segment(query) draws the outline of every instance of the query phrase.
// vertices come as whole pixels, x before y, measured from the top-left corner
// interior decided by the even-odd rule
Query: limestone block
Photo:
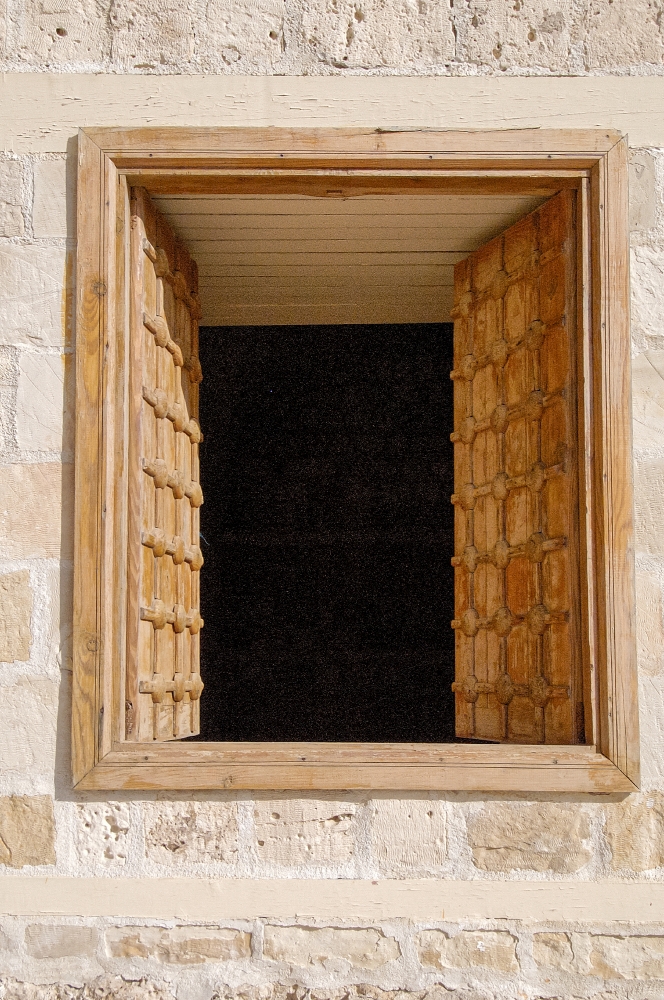
[[[61,451],[72,447],[73,437],[72,414],[72,356],[44,354],[23,351],[20,358],[16,408],[17,439],[19,448],[26,451]]]
[[[552,933],[538,933],[533,936],[533,956],[537,965],[547,968],[555,969],[565,972],[573,972],[578,971],[574,965],[574,955],[570,938],[568,934],[561,932]]]
[[[16,782],[25,790],[25,782],[52,773],[55,755],[57,712],[58,708],[58,685],[50,679],[41,677],[21,677],[13,684],[8,684],[0,688],[0,760],[2,764],[0,780],[9,783],[9,788],[16,788]]]
[[[5,160],[0,162],[0,236],[9,237],[24,235],[24,228],[21,188],[22,182],[22,166],[19,160]]]
[[[107,868],[121,867],[126,864],[129,846],[130,816],[130,805],[125,802],[85,803],[76,804],[75,850],[79,864],[83,866],[98,865]]]
[[[188,64],[196,55],[196,39],[194,11],[191,5],[183,4],[177,0],[154,0],[148,5],[139,5],[129,0],[118,0],[114,3],[110,17],[113,29],[113,61],[126,67],[149,70],[164,66]]]
[[[652,792],[644,795],[633,795],[620,802],[608,803],[605,808],[605,833],[612,854],[611,865],[614,869],[626,869],[639,872],[664,866],[664,792]]]
[[[320,0],[303,5],[300,27],[303,60],[311,59],[315,63],[344,68],[363,68],[398,67],[413,71],[426,66],[441,65],[454,58],[455,38],[449,11],[444,4],[403,0],[341,0],[333,4]]]
[[[53,247],[7,245],[0,248],[0,344],[41,346],[60,345],[71,337],[73,299],[73,258],[64,247]]]
[[[18,21],[10,39],[14,46],[15,57],[17,61],[46,68],[75,65],[93,68],[110,55],[110,30],[102,5],[92,0],[41,0],[39,2],[21,5]]]
[[[460,50],[463,60],[473,64],[504,69],[512,67],[540,67],[552,70],[563,70],[569,66],[570,30],[574,20],[574,0],[558,0],[554,5],[547,0],[526,0],[517,4],[507,3],[493,3],[489,0],[469,0],[463,21],[459,23]]]
[[[25,935],[26,951],[33,957],[39,959],[55,959],[69,957],[85,957],[94,955],[98,940],[98,931],[92,927],[70,925],[32,924],[26,927]]]
[[[30,623],[32,611],[32,594],[28,570],[23,570],[0,575],[0,662],[25,661],[29,659],[31,639]]]
[[[664,522],[664,459],[637,456],[634,467],[634,515],[635,543],[637,551],[659,555],[664,554],[664,534],[661,529]]]
[[[0,798],[0,864],[15,868],[20,868],[27,865],[55,865],[55,828],[52,799],[48,796],[8,796]]]
[[[631,328],[633,348],[636,353],[649,350],[664,351],[664,332],[661,322],[661,317],[664,311],[664,249],[651,246],[637,246],[631,250]]]
[[[246,959],[251,957],[251,933],[231,928],[215,927],[179,926],[168,930],[157,927],[124,926],[109,929],[105,935],[106,945],[109,956],[117,958],[139,958],[150,959],[169,964],[188,965]]]
[[[445,802],[417,799],[377,799],[371,803],[372,829],[372,846],[373,854],[380,867],[387,872],[437,868],[444,864],[446,856]]]
[[[254,811],[257,854],[261,860],[284,866],[311,865],[321,865],[348,862],[354,855],[357,805],[351,802],[304,799],[258,800]]]
[[[34,236],[38,238],[75,237],[75,198],[74,171],[70,170],[70,183],[68,183],[67,161],[63,159],[55,160],[39,160],[35,163],[34,172],[33,225]]]
[[[664,449],[664,351],[648,351],[632,358],[632,398],[633,420],[633,441],[635,450],[656,449]]]
[[[3,465],[0,480],[0,544],[5,558],[72,558],[73,498],[73,466],[55,463]]]
[[[146,853],[149,859],[167,865],[190,863],[220,862],[231,863],[235,861],[238,849],[237,808],[235,802],[173,802],[159,801],[145,804],[145,819]]]
[[[200,33],[200,58],[203,65],[227,71],[232,68],[234,72],[272,72],[285,57],[284,23],[286,16],[286,0],[258,0],[249,6],[242,0],[228,0],[223,5],[211,0],[207,4],[205,20],[205,30]]]
[[[37,984],[6,978],[3,983],[3,1000],[175,1000],[174,994],[167,986],[144,979],[126,979],[119,976],[104,976],[87,981],[82,985],[73,985],[69,982],[50,982],[46,984]]]
[[[664,979],[664,936],[630,936],[590,935],[590,965],[593,973],[606,979],[647,979],[660,980]]]
[[[482,967],[504,973],[515,973],[520,970],[516,957],[516,938],[507,931],[462,931],[453,937],[440,930],[427,930],[419,933],[416,941],[419,960],[423,966],[439,969],[465,969],[469,967]]]
[[[656,676],[664,670],[664,607],[662,597],[662,585],[657,577],[644,571],[637,571],[635,575],[636,579],[636,621],[637,651],[639,670],[649,676]]]
[[[664,43],[659,23],[660,7],[649,0],[612,0],[611,4],[603,0],[591,0],[585,4],[584,16],[577,29],[576,38],[583,46],[585,69],[590,70],[651,64],[661,65],[664,60]]]
[[[631,150],[629,160],[629,216],[630,228],[631,232],[646,231],[655,226],[658,201],[656,187],[656,160],[652,153],[646,150]]]
[[[396,939],[386,936],[382,931],[372,928],[356,928],[284,926],[266,926],[264,933],[263,955],[265,959],[302,967],[315,966],[336,960],[347,962],[353,967],[365,969],[377,969],[400,957],[401,951]]]
[[[489,802],[479,811],[467,817],[468,838],[475,865],[484,871],[508,872],[516,869],[565,873],[577,871],[591,860],[590,848],[583,843],[590,835],[589,817],[576,806],[569,806],[546,802],[531,804]]]

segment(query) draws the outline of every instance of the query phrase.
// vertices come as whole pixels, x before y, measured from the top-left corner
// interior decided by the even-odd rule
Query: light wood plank
[[[524,214],[537,208],[545,198],[533,197],[476,195],[471,197],[462,195],[437,195],[422,197],[402,195],[371,195],[348,199],[317,198],[294,194],[285,196],[213,195],[208,197],[187,195],[155,197],[155,202],[163,213],[169,217],[194,215],[242,217],[248,224],[253,216],[274,215],[303,216],[322,215],[335,217],[385,215],[429,216],[442,214],[479,216]]]
[[[355,267],[322,263],[318,265],[296,265],[290,268],[282,267],[261,268],[249,265],[233,267],[219,267],[215,262],[215,258],[208,258],[204,264],[199,266],[199,277],[207,282],[212,277],[232,287],[254,287],[258,278],[263,283],[284,286],[312,283],[327,285],[351,284],[361,278],[364,284],[392,286],[396,283],[408,285],[451,285],[453,281],[453,266],[400,267],[391,265],[377,266],[363,265],[361,271]]]

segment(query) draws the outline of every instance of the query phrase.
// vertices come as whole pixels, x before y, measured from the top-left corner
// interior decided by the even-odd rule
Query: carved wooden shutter
[[[197,267],[156,210],[143,188],[131,192],[130,278],[129,439],[128,584],[128,648],[126,678],[126,739],[163,741],[199,733],[199,700],[203,686],[199,672],[200,572],[203,560],[199,543],[199,508],[203,501],[199,480],[198,384],[202,379],[198,357]]]
[[[455,267],[454,397],[455,509],[455,551],[456,707],[456,732],[459,737],[526,743],[568,744],[583,741],[581,681],[576,384],[576,264],[575,205],[572,193],[562,192]]]

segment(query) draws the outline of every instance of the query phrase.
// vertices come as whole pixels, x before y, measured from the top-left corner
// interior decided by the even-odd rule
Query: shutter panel
[[[199,481],[198,385],[202,378],[198,356],[198,330],[197,271],[195,263],[153,206],[144,188],[131,191],[130,275],[129,440],[128,579],[128,648],[126,678],[126,738],[143,741],[182,738],[199,733],[199,700],[203,686],[200,677],[200,570],[203,562],[199,537],[199,509],[203,499]]]
[[[573,194],[562,192],[455,267],[454,421],[455,489],[455,565],[456,693],[456,733],[461,737],[524,743],[572,744],[583,740],[581,682],[576,385],[576,248]]]

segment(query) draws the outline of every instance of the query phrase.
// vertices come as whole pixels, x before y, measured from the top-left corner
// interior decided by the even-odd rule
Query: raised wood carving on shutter
[[[130,272],[129,441],[128,590],[128,648],[126,678],[126,739],[143,741],[182,738],[199,733],[199,700],[203,686],[200,677],[199,633],[203,623],[200,616],[200,570],[203,562],[199,536],[199,508],[203,501],[199,480],[198,386],[202,376],[198,356],[197,267],[153,205],[144,189],[136,188],[131,193]]]
[[[570,744],[582,741],[580,589],[579,585],[576,349],[576,264],[575,205],[572,193],[562,192],[455,267],[454,425],[455,483],[455,606],[456,652],[456,733],[461,737],[524,743]]]

